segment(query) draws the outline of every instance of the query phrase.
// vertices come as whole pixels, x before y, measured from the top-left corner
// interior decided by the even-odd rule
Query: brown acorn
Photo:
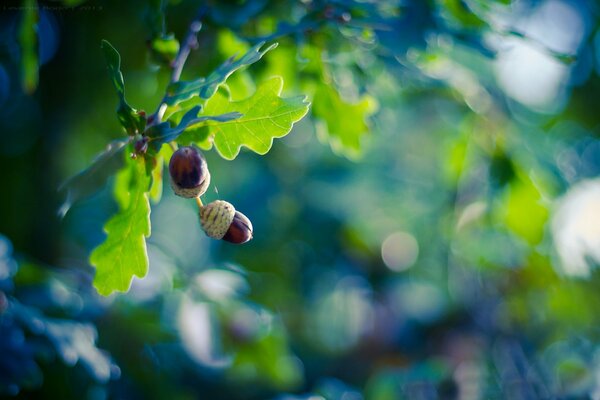
[[[253,228],[250,220],[243,214],[236,210],[233,220],[225,234],[222,239],[229,242],[237,244],[241,244],[247,242],[252,239],[253,235]]]
[[[192,146],[185,146],[178,149],[172,156],[169,163],[169,167],[171,186],[176,194],[181,197],[190,198],[198,197],[205,193],[210,183],[210,173],[208,169],[206,161],[200,150]]]
[[[236,210],[230,203],[221,200],[217,200],[203,207],[200,212],[201,222],[202,228],[209,237],[216,239],[222,239],[231,243],[240,244],[244,243],[252,239],[253,229],[251,222],[245,215]]]

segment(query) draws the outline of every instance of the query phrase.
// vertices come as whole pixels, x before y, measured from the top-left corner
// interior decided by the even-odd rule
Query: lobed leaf
[[[106,60],[111,80],[117,92],[119,99],[119,104],[117,110],[117,114],[120,122],[130,136],[144,131],[146,123],[144,116],[128,104],[125,98],[125,91],[123,75],[120,69],[121,63],[121,57],[117,50],[106,40],[102,40],[101,44]]]
[[[208,121],[204,127],[188,129],[180,142],[195,142],[203,148],[210,148],[213,142],[218,152],[226,159],[234,159],[238,154],[242,145],[259,154],[265,154],[271,149],[273,138],[283,137],[291,131],[293,124],[303,118],[308,111],[309,105],[304,95],[285,99],[280,97],[283,86],[283,79],[279,77],[274,77],[263,83],[250,98],[239,101],[232,101],[228,95],[222,91],[218,92],[207,101],[204,112],[208,114],[225,114],[238,111],[243,114],[240,118],[224,122],[218,122]]]
[[[130,169],[129,196],[119,196],[121,208],[119,212],[110,219],[104,227],[107,237],[90,255],[90,263],[96,267],[96,275],[94,279],[94,285],[99,293],[106,296],[115,291],[127,291],[130,287],[133,276],[144,277],[148,269],[148,259],[145,238],[150,235],[150,208],[148,193],[151,178],[146,172],[145,164],[142,158],[130,159],[128,167]]]
[[[179,81],[170,85],[167,92],[168,95],[165,100],[167,105],[172,106],[183,101],[190,99],[194,96],[198,96],[203,99],[208,99],[215,94],[219,86],[225,82],[229,76],[242,67],[250,65],[260,60],[265,53],[275,48],[279,44],[275,43],[262,50],[261,49],[265,42],[261,42],[254,46],[239,59],[230,58],[218,67],[207,77],[200,78],[193,81]]]
[[[184,115],[176,126],[172,128],[168,121],[163,122],[150,128],[146,133],[149,138],[149,144],[154,151],[158,152],[163,144],[177,139],[182,132],[189,126],[210,120],[222,122],[229,121],[239,118],[243,115],[237,112],[229,112],[213,116],[205,116],[197,117],[201,106],[195,106]]]
[[[110,176],[123,167],[123,152],[129,140],[123,140],[117,140],[109,143],[105,150],[95,158],[90,166],[66,181],[59,187],[59,191],[66,191],[66,198],[58,212],[61,217],[65,215],[73,204],[77,201],[91,195],[103,187]]]
[[[321,126],[320,135],[328,140],[333,150],[350,158],[355,158],[359,156],[361,152],[361,144],[363,136],[369,133],[369,127],[366,122],[368,117],[376,110],[377,106],[374,100],[370,96],[365,96],[357,103],[353,104],[345,102],[340,96],[335,89],[328,85],[320,84],[315,91],[313,103],[313,115],[325,123]]]

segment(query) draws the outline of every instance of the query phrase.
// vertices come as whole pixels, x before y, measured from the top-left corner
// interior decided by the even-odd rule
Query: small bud
[[[236,210],[230,203],[221,200],[217,200],[203,207],[200,212],[201,224],[203,229],[208,236],[215,239],[222,239],[232,243],[240,244],[249,241],[252,237],[253,230],[250,220],[244,215]]]
[[[197,197],[205,193],[210,183],[210,173],[203,155],[197,148],[190,146],[186,146],[178,149],[171,158],[169,164],[169,169],[171,180],[171,185],[175,193],[182,197],[190,198]]]

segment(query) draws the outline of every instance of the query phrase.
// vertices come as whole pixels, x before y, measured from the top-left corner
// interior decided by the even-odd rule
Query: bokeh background
[[[356,0],[98,1],[2,2],[0,10],[0,395],[15,398],[230,399],[328,400],[600,398],[600,280],[595,268],[600,262],[600,152],[599,129],[600,68],[599,3],[591,0],[442,0],[360,1]],[[128,100],[134,107],[152,112],[164,93],[170,74],[154,41],[163,28],[182,39],[198,6],[208,7],[197,50],[192,53],[182,76],[187,79],[204,76],[223,61],[264,37],[280,46],[227,82],[238,93],[252,93],[257,83],[275,74],[284,77],[284,95],[307,94],[313,103],[310,113],[264,157],[244,150],[234,161],[223,160],[214,150],[206,154],[214,183],[204,200],[228,199],[254,222],[254,241],[240,247],[208,239],[200,229],[195,202],[175,197],[166,183],[161,201],[153,206],[149,275],[135,279],[129,293],[100,297],[92,286],[94,271],[88,264],[88,253],[103,240],[103,224],[116,211],[111,182],[58,216],[66,194],[58,189],[63,181],[87,166],[109,141],[124,136],[115,114],[117,101],[100,48],[101,39],[108,39],[121,53]]]

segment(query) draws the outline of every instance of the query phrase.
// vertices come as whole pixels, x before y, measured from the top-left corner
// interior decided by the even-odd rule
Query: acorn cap
[[[210,173],[208,169],[206,161],[200,150],[192,146],[185,146],[178,149],[172,156],[169,163],[170,182],[173,189],[176,194],[182,197],[190,198],[197,197],[205,193],[210,183]]]
[[[234,219],[236,212],[234,206],[226,201],[216,200],[201,208],[200,213],[201,224],[203,229],[208,236],[215,239],[222,239],[229,229]]]

